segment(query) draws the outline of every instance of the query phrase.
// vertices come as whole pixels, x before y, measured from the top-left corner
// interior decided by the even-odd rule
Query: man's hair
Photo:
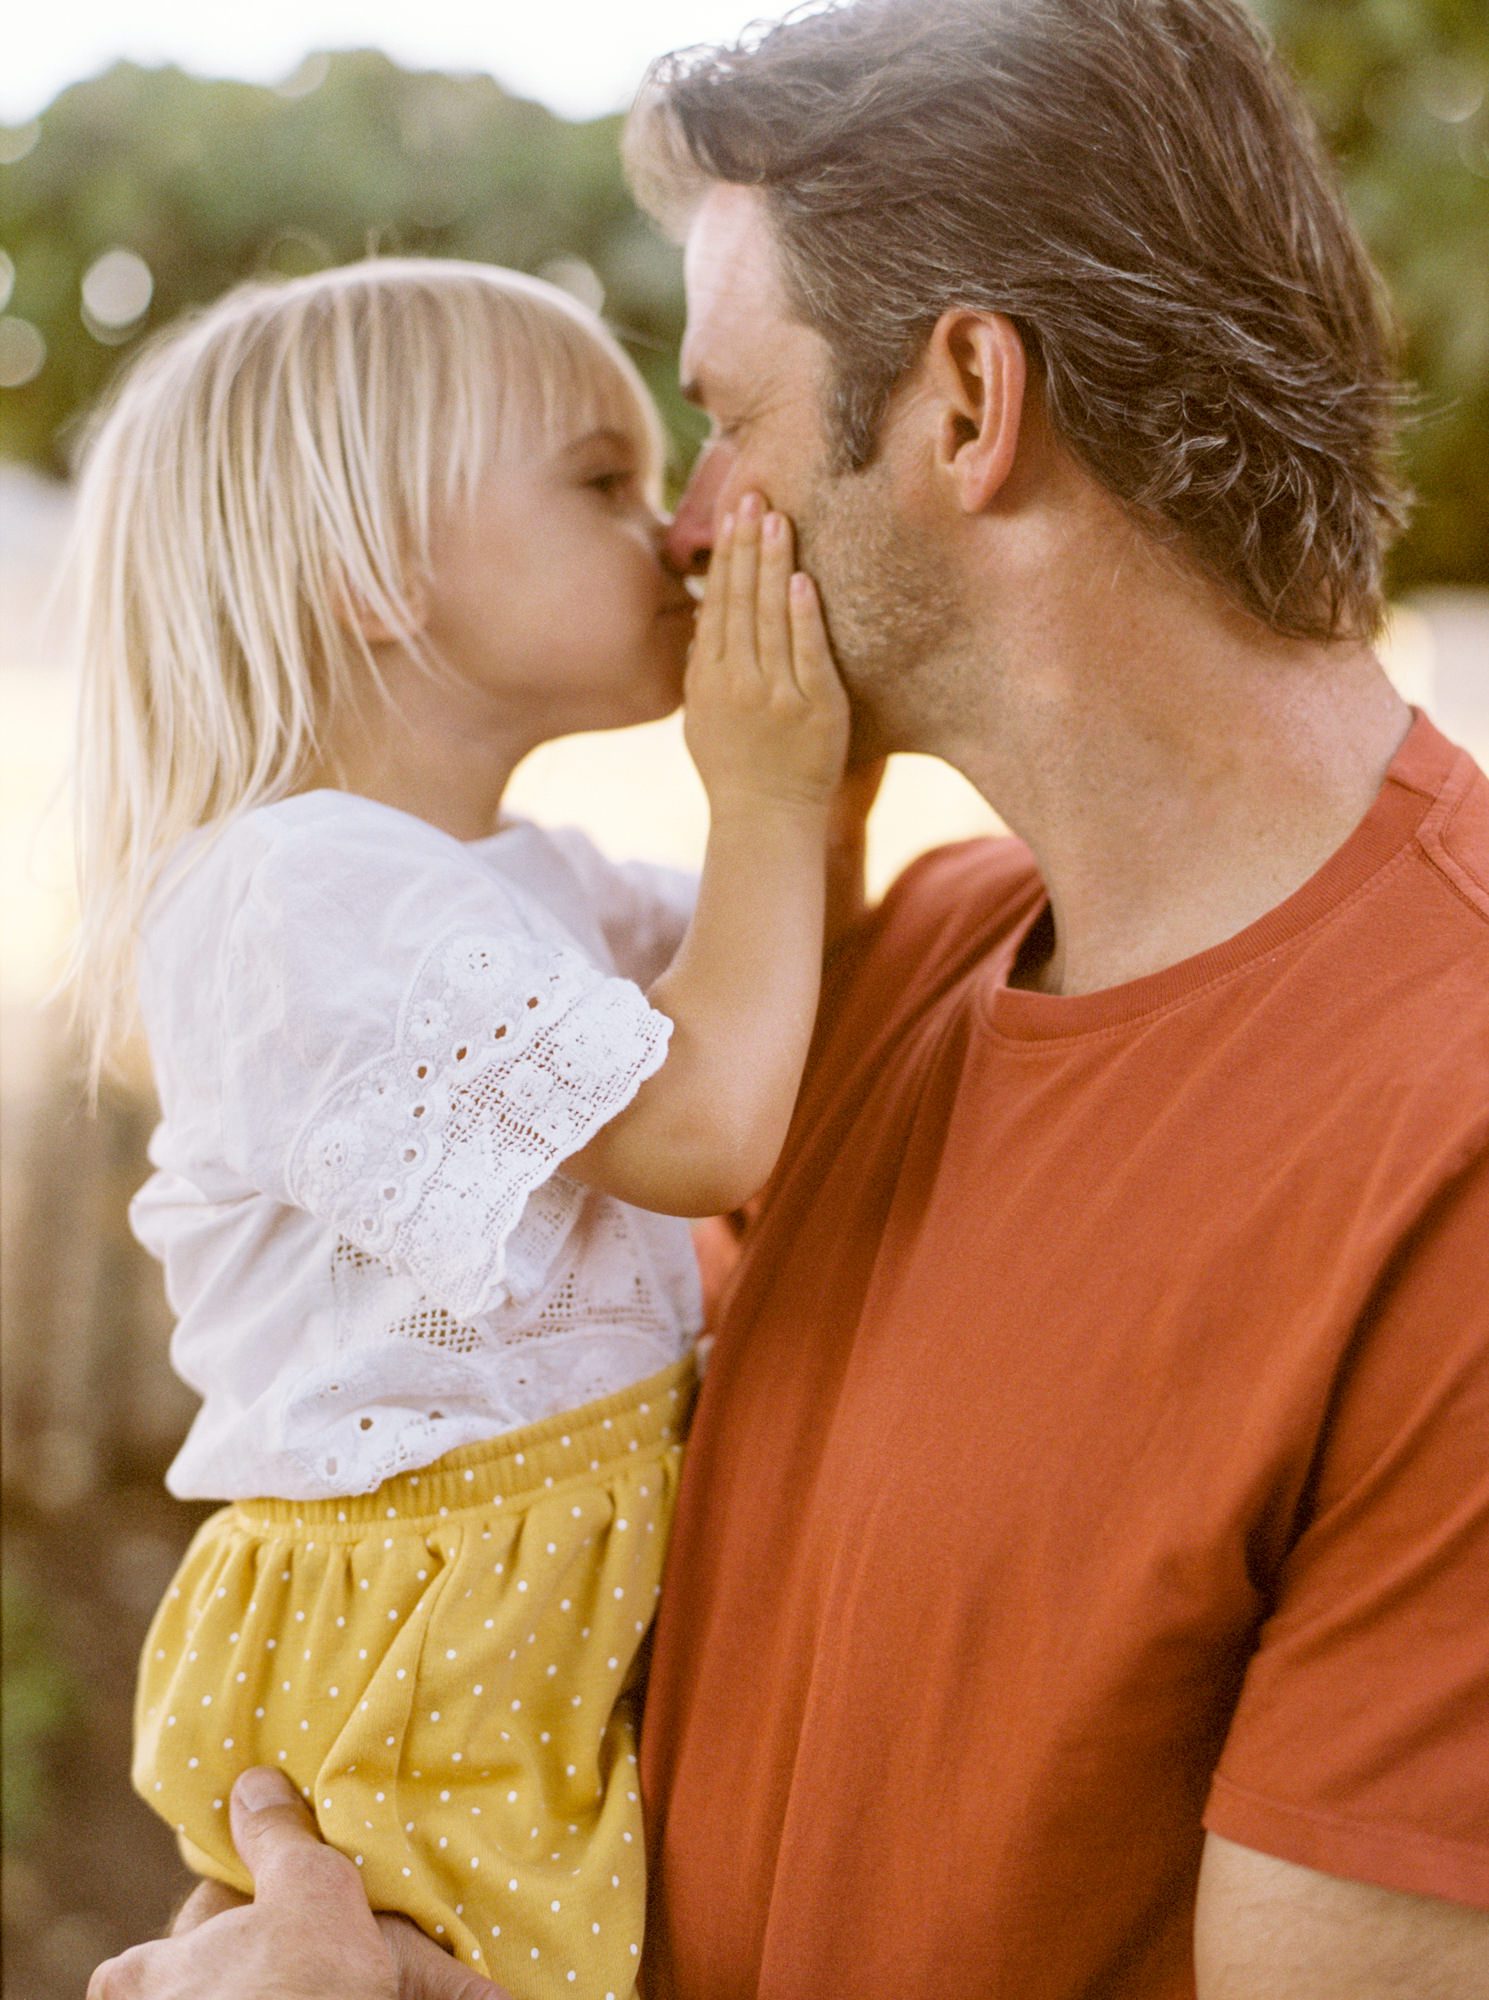
[[[628,127],[627,159],[639,198],[664,225],[680,231],[711,181],[761,189],[792,311],[824,337],[832,355],[827,425],[837,471],[869,464],[889,399],[947,308],[1001,311],[1019,327],[1059,438],[1111,494],[1275,632],[1309,639],[1370,634],[1381,622],[1381,557],[1408,509],[1394,459],[1400,390],[1392,316],[1295,88],[1240,0],[852,0],[797,13],[730,48],[685,49],[654,64]]]

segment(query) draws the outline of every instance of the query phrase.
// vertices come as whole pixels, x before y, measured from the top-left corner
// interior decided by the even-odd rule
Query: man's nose
[[[706,570],[713,545],[721,495],[728,474],[716,447],[705,446],[684,489],[674,516],[662,539],[663,560],[679,575],[701,574]]]

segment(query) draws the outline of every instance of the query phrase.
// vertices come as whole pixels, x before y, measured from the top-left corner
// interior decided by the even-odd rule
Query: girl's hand
[[[828,810],[842,776],[849,737],[849,702],[834,664],[816,590],[810,578],[793,570],[794,550],[791,524],[751,493],[723,525],[714,549],[687,668],[685,734],[715,815],[738,805],[749,811],[767,803]]]

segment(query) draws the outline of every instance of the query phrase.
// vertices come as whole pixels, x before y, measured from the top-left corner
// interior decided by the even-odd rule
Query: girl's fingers
[[[795,572],[789,580],[789,609],[793,670],[797,683],[805,697],[816,700],[842,692],[842,685],[832,654],[819,599],[813,580],[803,572]]]
[[[696,618],[692,644],[692,657],[699,662],[712,662],[722,651],[724,643],[725,611],[734,523],[733,514],[727,514],[721,523],[714,544],[705,581],[704,595]]]
[[[756,651],[756,600],[759,563],[760,508],[757,496],[748,495],[735,517],[725,602],[724,650],[732,665],[746,675],[760,672]]]
[[[762,525],[756,612],[756,637],[761,671],[768,682],[789,687],[795,685],[788,593],[793,561],[793,539],[789,522],[780,514],[768,513]]]

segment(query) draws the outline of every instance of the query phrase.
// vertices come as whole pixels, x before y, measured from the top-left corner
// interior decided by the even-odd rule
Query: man
[[[1234,0],[858,0],[731,52],[694,52],[659,69],[632,123],[632,164],[643,195],[687,236],[686,378],[715,424],[670,538],[678,567],[701,564],[721,516],[768,501],[795,516],[856,708],[859,754],[928,750],[963,770],[1020,835],[922,861],[836,957],[794,1132],[733,1280],[696,1423],[655,1647],[642,1752],[654,1865],[648,2000],[845,1994],[1062,2000],[1483,2000],[1489,1967],[1489,782],[1394,694],[1373,653],[1382,549],[1401,508],[1390,470],[1393,375],[1373,280],[1301,113]],[[401,1977],[340,1865],[282,1799],[258,1817],[234,1807],[261,1901],[105,1968],[94,1994],[392,1994]],[[490,1990],[403,1938],[403,1990],[463,1999]]]

